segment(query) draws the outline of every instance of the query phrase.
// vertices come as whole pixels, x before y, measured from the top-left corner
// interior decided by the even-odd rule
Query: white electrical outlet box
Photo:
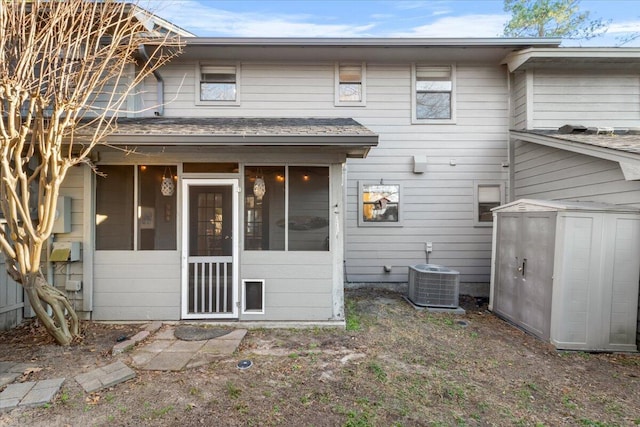
[[[432,242],[426,242],[425,246],[426,250],[427,253],[431,253],[433,250],[433,246]]]
[[[66,291],[70,291],[77,292],[81,290],[82,285],[82,281],[78,280],[67,280],[65,287]]]

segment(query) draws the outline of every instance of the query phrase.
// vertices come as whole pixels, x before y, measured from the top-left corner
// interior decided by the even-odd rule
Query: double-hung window
[[[452,122],[455,118],[455,68],[453,65],[441,66],[424,66],[416,65],[414,69],[414,80],[413,117],[415,122],[436,123],[440,122],[445,123]]]
[[[493,226],[493,216],[491,210],[492,209],[505,203],[505,197],[504,184],[497,182],[474,182],[474,226]]]
[[[335,74],[336,78],[335,97],[335,105],[340,106],[359,106],[365,104],[365,100],[366,68],[365,63],[340,63],[336,65]]]
[[[197,71],[199,78],[197,96],[197,103],[211,105],[221,104],[225,105],[232,104],[236,104],[239,100],[239,89],[238,85],[239,75],[239,65],[212,66],[200,64]]]
[[[359,193],[358,226],[402,226],[402,209],[401,200],[402,186],[400,183],[366,182],[359,182]]]

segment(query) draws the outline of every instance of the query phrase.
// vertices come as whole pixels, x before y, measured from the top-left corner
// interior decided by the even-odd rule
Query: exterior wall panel
[[[534,75],[533,99],[534,111],[533,127],[537,129],[549,128],[553,129],[568,124],[601,127],[630,127],[637,126],[640,115],[640,77],[637,72],[614,71],[546,70],[535,70]]]

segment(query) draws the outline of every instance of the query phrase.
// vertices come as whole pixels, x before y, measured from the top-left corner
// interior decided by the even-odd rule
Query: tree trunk
[[[69,345],[75,337],[79,337],[79,325],[78,318],[66,295],[56,288],[48,284],[40,272],[27,275],[25,278],[24,288],[29,298],[30,303],[35,312],[37,317],[47,330],[54,338],[58,344],[65,346]],[[47,305],[51,307],[52,314],[48,315],[46,307]],[[68,320],[65,315],[65,311],[68,316]]]

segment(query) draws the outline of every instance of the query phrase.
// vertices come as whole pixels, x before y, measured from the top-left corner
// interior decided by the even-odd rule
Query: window
[[[414,77],[414,86],[415,90],[414,105],[414,120],[421,122],[437,123],[438,121],[443,122],[450,122],[455,119],[455,100],[454,96],[455,76],[455,67],[451,66],[415,66]]]
[[[199,78],[197,96],[197,103],[209,105],[224,104],[222,105],[236,104],[239,99],[238,81],[239,73],[239,65],[217,66],[199,65],[197,71]]]
[[[177,245],[176,240],[176,203],[175,180],[176,166],[163,165],[120,166],[101,165],[98,170],[107,176],[96,176],[96,250],[175,250]],[[173,181],[173,190],[170,195],[163,195],[163,180],[167,178]]]
[[[335,104],[348,106],[359,105],[364,105],[365,101],[365,80],[366,68],[364,63],[360,64],[336,64],[336,73]]]
[[[251,280],[247,279],[242,281],[243,285],[243,314],[264,314],[264,280]]]
[[[402,225],[401,196],[402,189],[401,184],[369,183],[359,182],[359,226],[398,226]]]
[[[312,166],[246,166],[245,171],[245,201],[244,236],[245,250],[329,251],[329,168]]]
[[[501,205],[504,204],[504,185],[501,183],[480,183],[476,182],[474,185],[474,222],[476,226],[493,226],[493,216],[491,210],[492,209]]]

